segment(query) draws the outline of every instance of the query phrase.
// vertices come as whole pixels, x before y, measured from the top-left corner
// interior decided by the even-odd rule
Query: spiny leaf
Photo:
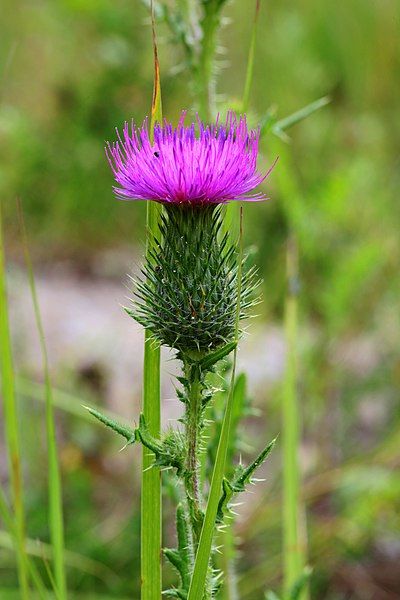
[[[149,449],[155,454],[159,453],[161,448],[161,442],[153,437],[150,433],[146,423],[145,417],[143,413],[141,413],[139,419],[139,426],[137,430],[137,435],[144,446],[145,445]]]
[[[219,504],[217,513],[217,517],[216,519],[218,523],[222,523],[225,515],[229,512],[229,503],[234,495],[234,491],[231,484],[225,477],[222,484],[222,495]]]
[[[273,125],[272,130],[275,134],[275,130],[280,131],[284,131],[305,119],[331,102],[331,99],[327,96],[325,96],[307,105],[289,116],[278,121]]]
[[[252,476],[255,471],[266,459],[273,449],[275,445],[277,438],[274,438],[260,453],[254,461],[246,468],[242,474],[233,484],[234,488],[241,492],[240,487],[245,485],[250,482]]]
[[[162,441],[155,438],[151,435],[147,426],[144,415],[141,413],[139,420],[139,426],[136,430],[136,435],[140,440],[144,446],[153,452],[155,456],[155,460],[152,466],[172,467],[177,469],[177,475],[182,476],[185,474],[184,469],[184,453],[182,440],[179,439],[180,433],[176,431],[169,431]]]
[[[217,514],[217,522],[221,523],[229,508],[229,504],[235,494],[244,492],[247,484],[251,483],[251,478],[255,471],[266,459],[272,450],[276,442],[276,438],[263,449],[252,463],[246,468],[240,466],[237,468],[237,472],[232,481],[230,481],[226,478],[223,479],[222,488],[222,494],[219,502]]]
[[[231,353],[237,346],[237,342],[233,341],[225,345],[214,352],[209,354],[199,361],[200,368],[206,371],[210,370],[211,367]]]
[[[188,521],[184,507],[180,503],[177,508],[177,514],[176,518],[177,524],[178,546],[184,568],[182,575],[182,584],[185,589],[188,590],[190,582],[190,574],[192,570],[194,558],[194,551],[191,545],[190,540]]]
[[[176,521],[178,540],[178,549],[164,549],[164,554],[169,561],[179,573],[181,584],[180,588],[174,589],[174,593],[178,592],[182,595],[177,597],[186,597],[190,582],[190,576],[193,564],[193,549],[191,546],[191,542],[188,523],[184,508],[180,503],[177,508]],[[165,593],[170,594],[171,590],[167,590]]]
[[[126,439],[128,444],[133,444],[136,440],[136,431],[127,426],[123,425],[116,421],[110,418],[97,410],[93,408],[83,405],[83,409],[84,408],[97,419],[105,425],[110,428],[114,431],[122,436]]]
[[[165,556],[169,561],[177,570],[181,575],[182,569],[182,560],[180,554],[178,550],[174,549],[164,548],[163,552]]]
[[[276,107],[271,107],[263,120],[261,127],[261,137],[270,131],[285,142],[289,142],[290,140],[289,136],[285,133],[286,130],[298,123],[304,120],[331,102],[331,99],[327,96],[325,96],[307,105],[301,109],[282,119],[278,120],[276,118]]]

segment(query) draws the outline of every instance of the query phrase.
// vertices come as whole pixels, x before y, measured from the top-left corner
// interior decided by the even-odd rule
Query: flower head
[[[163,203],[218,204],[236,200],[264,200],[265,194],[253,191],[269,174],[263,175],[257,171],[258,146],[260,130],[248,130],[246,116],[241,116],[238,120],[233,112],[228,112],[225,124],[220,125],[218,117],[214,124],[206,125],[197,118],[197,129],[195,123],[185,126],[185,112],[183,112],[176,128],[166,121],[162,125],[156,125],[154,131],[154,143],[150,141],[149,124],[147,118],[141,128],[125,123],[122,136],[117,131],[118,141],[107,145],[106,151],[117,185],[113,188],[119,199],[151,200]]]

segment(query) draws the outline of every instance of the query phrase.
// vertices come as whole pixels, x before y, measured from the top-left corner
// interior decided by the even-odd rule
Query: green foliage
[[[233,499],[234,495],[246,491],[246,485],[254,483],[254,479],[252,477],[257,468],[264,462],[272,450],[276,442],[274,438],[260,453],[252,463],[245,468],[240,464],[237,466],[233,477],[231,481],[226,478],[223,479],[223,486],[222,495],[218,506],[217,517],[217,522],[222,523],[226,515],[229,514],[231,500]]]
[[[178,572],[180,577],[180,588],[167,590],[164,593],[168,596],[186,599],[189,588],[194,559],[193,552],[193,546],[188,519],[182,504],[178,504],[176,518],[178,549],[164,549],[164,555],[175,568]]]
[[[89,411],[89,413],[102,423],[126,439],[127,444],[132,444],[137,440],[137,435],[136,430],[134,430],[105,415],[96,409],[92,408],[93,407],[84,406],[85,409]]]
[[[40,341],[42,356],[45,387],[46,427],[48,463],[49,515],[49,527],[53,546],[54,558],[54,587],[60,600],[66,600],[67,594],[67,585],[64,561],[64,526],[63,503],[59,458],[55,426],[52,383],[51,382],[47,349],[36,287],[34,274],[21,204],[18,205],[26,265],[28,274],[30,289],[35,315],[35,319]]]
[[[134,444],[136,441],[140,441],[144,446],[154,454],[155,459],[150,466],[158,466],[162,467],[175,468],[179,477],[183,474],[184,439],[182,435],[177,431],[169,431],[161,441],[151,435],[143,414],[140,415],[139,421],[139,425],[136,429],[132,429],[117,422],[95,409],[88,407],[84,407],[97,419],[105,425],[126,439],[126,446]]]
[[[265,135],[270,131],[284,141],[290,141],[290,137],[286,134],[286,130],[290,128],[311,116],[311,115],[325,106],[330,103],[330,98],[326,97],[323,97],[298,110],[292,114],[284,118],[277,120],[273,110],[270,110],[261,121],[261,136]]]
[[[160,597],[162,590],[161,564],[160,559],[162,539],[162,530],[161,477],[158,469],[151,468],[153,464],[153,457],[143,446],[142,459],[141,505],[141,600],[151,600],[155,597]],[[160,348],[152,339],[151,332],[146,329],[144,343],[143,388],[143,418],[147,420],[146,432],[158,439],[161,432],[161,395]],[[150,13],[152,32],[153,70],[153,84],[150,125],[150,140],[153,141],[155,124],[162,122],[162,103],[160,70],[155,22],[154,5],[153,0],[150,4]],[[146,260],[151,263],[151,254],[154,248],[155,238],[159,233],[158,225],[160,214],[159,204],[148,202],[146,209]]]
[[[208,353],[205,357],[201,359],[198,363],[199,368],[208,372],[216,363],[224,358],[232,352],[237,346],[237,342],[230,342],[221,348],[212,353]]]
[[[153,452],[155,456],[155,460],[153,466],[157,466],[171,468],[175,468],[178,476],[184,475],[184,445],[186,441],[178,431],[169,431],[161,441],[152,437],[145,422],[143,414],[141,415],[137,432],[138,437],[144,446]]]
[[[13,362],[9,321],[5,263],[3,237],[2,203],[0,201],[0,368],[2,387],[4,418],[4,429],[8,462],[10,474],[10,479],[13,507],[13,517],[15,521],[15,533],[14,538],[21,598],[25,600],[29,599],[29,577],[27,568],[25,542],[25,513],[23,493],[23,485],[21,465],[21,446],[15,385],[15,376]]]

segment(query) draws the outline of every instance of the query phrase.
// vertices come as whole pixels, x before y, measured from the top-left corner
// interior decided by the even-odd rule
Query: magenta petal
[[[258,146],[260,130],[248,130],[246,116],[241,116],[238,120],[233,112],[229,111],[224,125],[220,124],[219,115],[214,125],[206,125],[197,118],[197,129],[195,122],[185,127],[184,120],[187,113],[183,112],[176,128],[166,121],[162,125],[156,125],[154,133],[154,143],[150,144],[149,125],[147,118],[141,128],[125,123],[122,134],[117,131],[117,141],[106,146],[106,154],[117,184],[114,188],[117,197],[126,200],[151,200],[166,203],[224,203],[234,200],[260,201],[267,197],[262,193],[254,193],[253,190],[268,176],[271,168],[265,176],[257,171]]]

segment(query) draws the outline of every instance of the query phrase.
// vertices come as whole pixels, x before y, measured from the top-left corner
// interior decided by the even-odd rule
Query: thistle
[[[204,495],[199,475],[206,408],[214,396],[208,375],[222,359],[237,346],[237,320],[246,316],[253,303],[257,277],[254,269],[247,270],[238,264],[236,245],[223,227],[223,205],[232,201],[259,201],[265,198],[264,194],[255,190],[267,176],[257,172],[259,130],[248,130],[245,116],[238,118],[230,111],[225,122],[206,125],[199,120],[185,127],[185,112],[175,128],[167,122],[156,125],[152,143],[147,119],[140,128],[126,124],[121,135],[117,132],[117,142],[107,145],[106,152],[116,183],[114,190],[117,198],[127,200],[151,200],[163,204],[159,225],[159,234],[153,242],[140,276],[134,283],[132,305],[125,310],[150,332],[156,343],[170,347],[183,365],[177,395],[185,406],[184,431],[169,430],[161,440],[152,439],[142,415],[137,430],[126,429],[93,410],[93,415],[125,438],[129,444],[138,441],[154,453],[156,465],[174,469],[183,486],[177,513],[178,549],[164,551],[165,555],[180,574],[180,587],[167,592],[171,597],[186,598],[204,516]],[[243,491],[253,472],[269,452],[265,451],[231,483],[226,481],[222,490],[218,522],[222,522],[234,494]],[[215,598],[219,578],[210,562],[209,576],[203,598]]]
[[[175,129],[165,121],[163,126],[157,125],[154,131],[154,144],[150,143],[147,119],[141,128],[125,125],[123,132],[116,143],[107,147],[107,155],[117,183],[114,190],[119,199],[147,199],[161,202],[164,206],[160,224],[160,240],[156,240],[150,260],[143,270],[143,279],[136,285],[136,301],[129,313],[152,333],[159,342],[177,350],[182,357],[199,357],[231,341],[234,335],[237,300],[237,263],[234,246],[228,233],[222,234],[222,204],[232,201],[265,199],[265,194],[253,191],[266,177],[257,172],[256,166],[258,151],[259,130],[248,130],[245,116],[237,120],[233,112],[229,112],[224,124],[205,125],[198,120],[198,132],[195,123],[185,126],[183,113]],[[254,282],[254,270],[244,275],[241,287],[241,317],[245,315],[251,303],[251,293]]]

